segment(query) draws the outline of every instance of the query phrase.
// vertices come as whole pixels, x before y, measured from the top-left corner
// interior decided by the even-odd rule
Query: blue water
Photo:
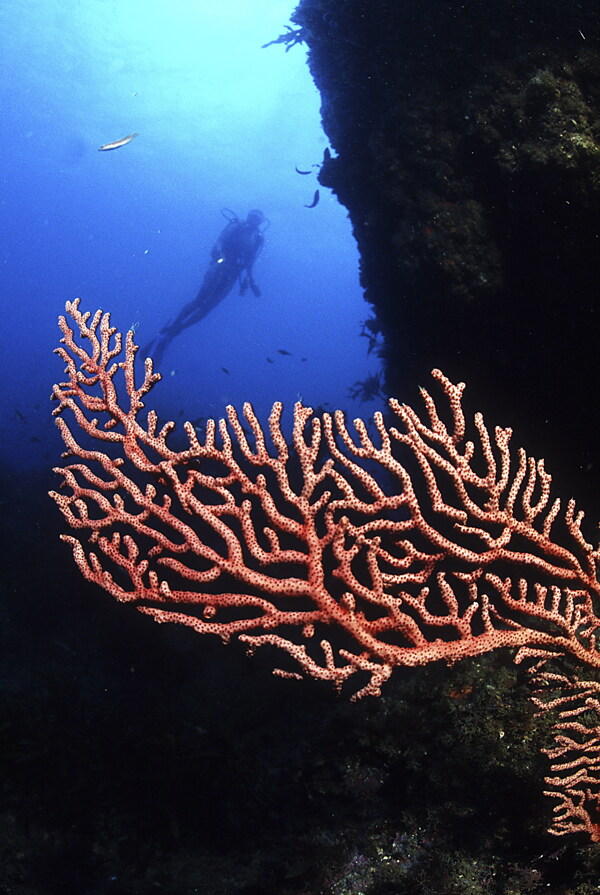
[[[207,265],[211,246],[225,224],[220,209],[227,206],[244,218],[250,208],[260,207],[270,220],[265,246],[254,271],[262,296],[230,294],[206,319],[174,340],[160,367],[164,377],[149,400],[164,418],[221,417],[226,404],[250,400],[264,419],[273,401],[284,400],[290,414],[294,401],[347,409],[351,415],[370,415],[381,402],[359,403],[350,399],[347,388],[378,370],[379,363],[360,334],[360,324],[370,315],[358,282],[358,255],[345,211],[323,187],[317,208],[307,209],[317,185],[316,175],[298,176],[294,166],[306,170],[320,161],[328,142],[320,125],[320,99],[308,72],[304,46],[260,48],[283,31],[295,4],[290,0],[246,0],[143,2],[139,0],[22,0],[0,6],[1,208],[0,276],[3,313],[0,363],[1,461],[17,469],[55,465],[62,447],[51,423],[48,397],[53,383],[61,378],[62,364],[52,352],[58,341],[57,319],[67,301],[79,296],[83,310],[107,309],[120,330],[135,326],[140,343],[146,342],[196,294]],[[98,146],[134,132],[140,133],[130,144],[111,152],[98,152]]]

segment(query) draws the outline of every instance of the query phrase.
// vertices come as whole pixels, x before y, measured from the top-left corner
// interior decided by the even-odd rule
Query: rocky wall
[[[544,3],[532,0],[517,3],[375,0],[302,0],[292,19],[309,49],[309,66],[322,98],[322,121],[333,150],[320,169],[320,184],[331,189],[349,212],[361,257],[361,281],[373,310],[370,331],[381,330],[387,392],[412,399],[416,384],[426,384],[433,365],[469,383],[469,391],[490,422],[514,426],[516,440],[536,456],[545,456],[561,494],[575,494],[592,510],[598,494],[599,470],[595,418],[599,404],[598,304],[600,293],[600,30],[597,4],[558,0]]]

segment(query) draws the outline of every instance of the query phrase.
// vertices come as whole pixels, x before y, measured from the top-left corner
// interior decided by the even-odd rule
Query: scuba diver
[[[157,337],[142,349],[142,357],[152,357],[155,365],[159,364],[166,349],[173,339],[185,329],[201,320],[229,294],[235,283],[239,282],[241,296],[249,289],[258,297],[261,293],[254,279],[253,268],[256,259],[264,244],[264,239],[261,227],[269,224],[261,210],[254,209],[249,212],[245,221],[240,221],[230,209],[223,209],[222,213],[229,220],[211,250],[211,261],[198,293],[192,301],[185,305],[175,319],[161,330]]]

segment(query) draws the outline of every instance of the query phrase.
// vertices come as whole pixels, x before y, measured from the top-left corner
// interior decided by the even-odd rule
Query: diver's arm
[[[245,265],[249,279],[252,281],[253,277],[253,268],[257,258],[261,251],[264,245],[264,239],[262,235],[258,235],[255,246],[252,251],[248,260],[247,264]]]
[[[256,246],[248,263],[246,266],[247,278],[248,282],[253,293],[256,297],[260,297],[261,291],[254,278],[253,271],[254,264],[264,244],[264,238],[260,234],[257,239]]]
[[[252,292],[256,297],[260,297],[261,291],[256,282],[253,275],[253,261],[246,267],[246,274],[244,279],[247,287],[249,285]]]

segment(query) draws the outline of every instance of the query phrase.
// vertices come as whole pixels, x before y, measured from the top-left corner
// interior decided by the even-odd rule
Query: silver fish
[[[127,136],[116,141],[107,143],[100,146],[98,151],[102,151],[113,150],[125,145],[126,145],[134,139],[134,137],[138,136],[137,132]]]

